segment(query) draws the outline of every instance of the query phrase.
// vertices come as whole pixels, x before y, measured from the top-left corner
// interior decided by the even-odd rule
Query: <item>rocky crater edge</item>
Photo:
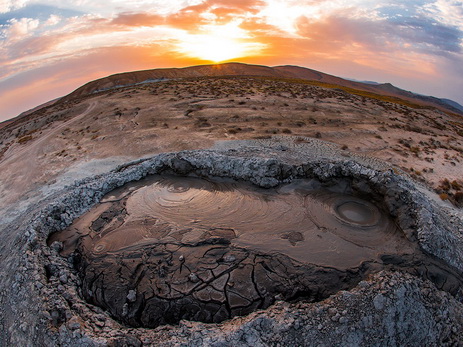
[[[155,329],[131,329],[121,326],[100,309],[87,304],[79,294],[79,280],[70,262],[58,255],[59,247],[50,248],[45,244],[49,234],[66,228],[77,217],[99,202],[106,193],[129,182],[154,174],[165,172],[181,175],[194,174],[201,177],[228,177],[251,182],[261,187],[272,187],[299,178],[313,178],[325,183],[347,179],[361,191],[382,196],[385,205],[409,239],[417,241],[425,252],[442,260],[459,271],[463,271],[462,224],[458,218],[443,211],[416,189],[413,183],[391,170],[375,170],[351,160],[320,158],[308,160],[290,148],[271,149],[249,147],[238,150],[205,150],[163,154],[126,164],[107,174],[85,179],[42,201],[2,231],[10,240],[10,251],[2,256],[2,276],[0,339],[1,344],[90,346],[119,345],[232,345],[323,344],[336,345],[395,345],[399,344],[418,345],[453,344],[462,340],[463,307],[458,298],[439,290],[431,282],[400,272],[383,271],[362,282],[350,291],[342,291],[319,303],[278,303],[265,310],[217,324],[208,324],[182,321],[179,326],[166,326]]]

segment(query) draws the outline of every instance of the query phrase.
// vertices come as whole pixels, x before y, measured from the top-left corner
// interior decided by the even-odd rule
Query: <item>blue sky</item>
[[[299,65],[343,77],[392,83],[401,88],[423,94],[449,98],[463,102],[463,2],[450,0],[418,1],[314,0],[310,1],[282,0],[226,0],[134,1],[112,0],[102,2],[82,0],[49,0],[39,1],[17,0],[0,0],[0,121],[15,116],[21,112],[67,93],[90,80],[119,72],[162,67],[178,67],[222,61],[236,61],[267,65]]]

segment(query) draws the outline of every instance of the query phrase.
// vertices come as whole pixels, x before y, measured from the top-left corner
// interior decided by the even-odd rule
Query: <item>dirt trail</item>
[[[52,144],[63,130],[73,124],[75,124],[90,114],[97,104],[97,101],[91,101],[85,111],[78,115],[60,124],[54,126],[47,130],[37,138],[32,140],[27,143],[11,148],[0,163],[0,170],[2,173],[2,182],[0,186],[0,191],[4,191],[0,199],[0,207],[6,207],[13,202],[30,195],[37,183],[50,183],[56,174],[52,166],[44,163],[44,154],[49,154],[48,152],[53,146]],[[9,188],[14,186],[14,189]]]

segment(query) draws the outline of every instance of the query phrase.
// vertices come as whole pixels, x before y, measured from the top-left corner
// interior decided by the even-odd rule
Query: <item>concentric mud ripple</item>
[[[376,206],[368,201],[351,196],[325,191],[318,191],[312,194],[307,195],[304,203],[307,211],[311,216],[312,221],[316,224],[318,228],[327,230],[347,242],[354,244],[363,248],[376,249],[380,249],[391,252],[391,248],[387,250],[383,248],[386,245],[390,246],[395,245],[401,247],[395,243],[401,238],[398,235],[398,229],[392,219],[385,214]]]
[[[216,322],[267,307],[278,298],[289,300],[302,297],[311,300],[319,300],[341,289],[348,289],[379,263],[384,255],[395,257],[415,252],[415,248],[402,234],[388,215],[370,201],[316,187],[304,179],[273,189],[259,189],[249,184],[226,179],[212,180],[191,177],[155,176],[134,184],[130,184],[107,195],[99,205],[78,219],[70,228],[52,236],[48,242],[59,240],[65,242],[64,255],[77,250],[77,266],[83,281],[83,292],[87,300],[108,310],[116,317],[129,325],[152,327],[185,319]]]
[[[367,227],[377,225],[379,220],[379,211],[374,205],[366,203],[362,201],[346,201],[338,204],[334,209],[338,217],[343,221],[349,224],[354,225],[358,227]]]
[[[91,229],[107,222],[106,226],[94,234],[90,233],[83,241],[93,253],[116,252],[135,246],[155,242],[177,242],[193,244],[212,238],[225,238],[234,246],[254,249],[263,252],[280,252],[298,261],[343,269],[358,266],[364,261],[377,259],[380,254],[411,251],[410,246],[390,218],[370,202],[351,196],[323,190],[307,189],[302,183],[296,182],[277,189],[258,189],[246,183],[239,183],[229,180],[213,181],[190,177],[157,177],[143,183],[130,186],[105,199],[108,208],[103,214],[99,208],[93,217],[86,216],[81,218],[84,224],[93,219]],[[118,206],[128,212],[122,223],[118,218],[106,220],[114,206],[109,202],[111,198],[124,200],[124,207]],[[88,226],[75,226],[84,234]],[[118,215],[117,208],[112,214]]]

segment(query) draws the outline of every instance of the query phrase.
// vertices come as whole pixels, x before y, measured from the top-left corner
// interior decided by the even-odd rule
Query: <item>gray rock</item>
[[[129,290],[129,291],[126,297],[129,302],[135,302],[136,300],[136,291],[134,290]]]
[[[375,296],[373,300],[374,306],[377,310],[382,310],[386,301],[386,298],[381,294],[379,294]]]
[[[383,271],[364,280],[348,291],[339,292],[318,303],[302,302],[289,304],[280,301],[264,310],[228,320],[220,324],[182,321],[179,325],[150,330],[127,328],[114,321],[106,312],[84,301],[70,290],[78,292],[68,260],[56,254],[59,247],[50,252],[46,243],[49,234],[64,229],[70,222],[100,201],[104,194],[128,182],[159,172],[193,174],[202,177],[224,176],[252,182],[262,187],[270,187],[299,178],[313,178],[328,186],[346,176],[351,182],[365,182],[358,187],[368,187],[381,200],[403,230],[406,237],[415,242],[428,253],[461,272],[463,268],[463,248],[462,223],[460,219],[450,220],[448,213],[426,197],[407,177],[397,175],[381,164],[353,156],[349,160],[337,154],[335,149],[318,141],[309,141],[301,148],[282,141],[276,145],[284,145],[289,150],[279,151],[276,159],[272,142],[261,141],[234,150],[191,151],[161,154],[145,160],[126,164],[107,174],[86,178],[39,202],[35,201],[17,218],[1,230],[5,243],[15,247],[2,254],[0,274],[0,345],[64,345],[68,346],[140,345],[143,340],[159,346],[184,345],[292,345],[404,345],[412,346],[433,345],[457,345],[463,341],[463,307],[460,293],[449,294],[425,279],[400,271]],[[39,287],[33,270],[21,271],[29,263],[36,264],[43,278],[49,279]],[[79,327],[65,323],[75,316],[84,324]],[[128,315],[132,314],[131,308],[121,302],[119,307]],[[60,269],[67,275],[67,282],[61,281]],[[333,315],[328,312],[329,307],[341,308]],[[18,316],[26,325],[21,330],[17,322]],[[50,319],[44,319],[43,311],[50,311]],[[105,321],[104,329],[93,323]],[[73,301],[66,300],[64,293],[73,296]],[[102,293],[90,293],[94,298]]]

